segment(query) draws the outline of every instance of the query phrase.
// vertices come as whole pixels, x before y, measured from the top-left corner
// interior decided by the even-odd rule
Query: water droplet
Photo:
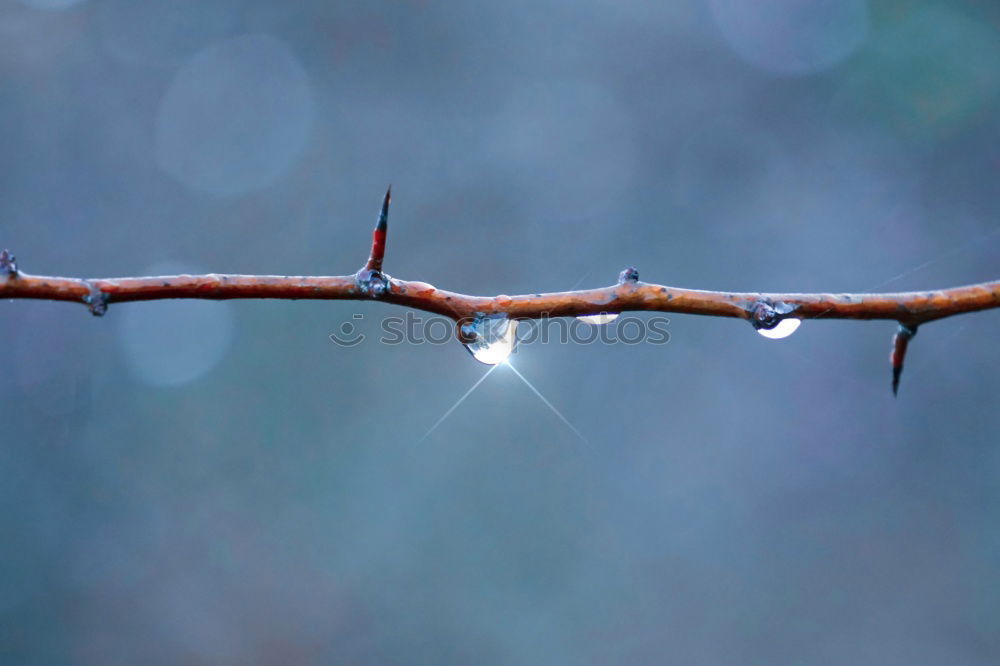
[[[797,330],[801,323],[801,319],[791,318],[787,318],[780,321],[774,328],[768,329],[761,328],[756,331],[761,335],[770,339],[780,339],[788,337]]]
[[[611,323],[619,317],[619,313],[602,313],[594,315],[588,315],[578,316],[577,319],[582,322],[592,325],[601,325]]]
[[[514,350],[516,342],[516,336],[517,320],[512,320],[503,315],[477,317],[472,323],[463,326],[463,334],[467,336],[474,335],[474,341],[464,344],[476,360],[489,365],[495,365],[505,362]]]

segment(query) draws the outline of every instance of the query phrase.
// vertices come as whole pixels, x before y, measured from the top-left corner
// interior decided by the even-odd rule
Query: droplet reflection
[[[791,318],[786,318],[779,322],[774,328],[768,329],[761,328],[756,331],[761,335],[770,339],[783,339],[793,334],[799,327],[801,323],[801,319]]]
[[[578,320],[591,325],[601,325],[610,323],[614,321],[619,317],[619,313],[602,313],[594,315],[584,315],[576,317]]]
[[[475,334],[475,341],[464,344],[476,360],[488,365],[496,365],[505,362],[514,350],[516,343],[516,336],[517,320],[511,320],[504,316],[478,318],[474,323],[468,326],[467,330]]]

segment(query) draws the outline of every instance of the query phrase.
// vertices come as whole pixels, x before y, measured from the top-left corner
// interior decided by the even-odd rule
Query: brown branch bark
[[[387,289],[381,293],[373,293],[362,284],[357,275],[335,276],[287,276],[210,274],[90,279],[38,276],[21,272],[0,277],[0,297],[65,301],[89,304],[99,298],[106,304],[180,298],[219,300],[268,298],[273,299],[356,300],[391,303],[450,317],[457,320],[483,314],[505,314],[516,319],[587,315],[607,312],[648,311],[741,318],[769,329],[767,319],[775,309],[779,318],[817,319],[893,320],[912,327],[937,319],[1000,306],[1000,281],[929,291],[892,293],[822,294],[731,292],[694,290],[636,281],[588,290],[491,297],[467,295],[439,289],[427,283],[387,278]]]
[[[381,301],[450,317],[460,324],[487,315],[505,315],[518,320],[632,311],[651,311],[747,319],[755,328],[771,329],[784,318],[815,319],[894,320],[907,335],[897,336],[891,360],[896,391],[907,343],[919,325],[942,318],[1000,306],[1000,280],[939,290],[892,293],[853,293],[827,294],[734,292],[694,290],[640,282],[635,268],[623,270],[616,285],[591,290],[487,297],[444,291],[424,282],[393,279],[381,272],[386,240],[389,197],[387,192],[376,224],[371,254],[364,267],[354,275],[338,276],[191,275],[90,279],[38,276],[20,272],[14,258],[7,250],[0,251],[0,297],[68,301],[86,304],[94,315],[103,315],[110,303],[182,298],[222,300],[254,298]]]

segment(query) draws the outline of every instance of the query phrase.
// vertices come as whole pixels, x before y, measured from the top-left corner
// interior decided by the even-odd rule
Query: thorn
[[[910,327],[900,323],[898,328],[893,338],[893,347],[890,356],[890,361],[892,369],[892,389],[894,397],[898,395],[898,389],[903,368],[905,356],[910,339],[917,334],[917,326]]]
[[[356,275],[356,280],[362,291],[374,297],[378,297],[389,290],[389,277],[382,272],[382,267],[385,250],[387,234],[387,222],[389,205],[391,200],[391,184],[385,194],[375,228],[373,232],[371,254],[365,265]]]
[[[375,230],[387,231],[387,221],[389,205],[391,200],[391,183],[387,189],[382,205]]]
[[[365,268],[372,271],[379,272],[381,271],[385,250],[387,233],[387,223],[389,206],[391,199],[391,184],[385,194],[375,228],[373,232],[373,236],[371,253]]]
[[[635,283],[639,281],[639,271],[634,267],[630,266],[621,271],[618,280],[619,284],[631,283]]]
[[[0,253],[0,273],[4,273],[11,276],[15,276],[18,272],[16,261],[16,257],[10,253],[8,249],[3,249]]]

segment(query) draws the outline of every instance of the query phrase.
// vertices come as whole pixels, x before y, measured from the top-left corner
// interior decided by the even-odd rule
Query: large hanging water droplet
[[[601,325],[611,323],[619,317],[619,313],[599,313],[601,314],[577,316],[577,319],[582,322],[592,325]]]
[[[793,334],[799,327],[801,323],[801,319],[791,318],[784,318],[777,325],[772,328],[768,329],[763,328],[757,329],[758,334],[770,339],[780,339],[785,338]]]
[[[462,336],[472,341],[463,343],[477,361],[490,365],[495,365],[505,362],[514,350],[516,343],[516,336],[517,320],[512,320],[504,315],[478,317],[470,323],[462,325]]]

